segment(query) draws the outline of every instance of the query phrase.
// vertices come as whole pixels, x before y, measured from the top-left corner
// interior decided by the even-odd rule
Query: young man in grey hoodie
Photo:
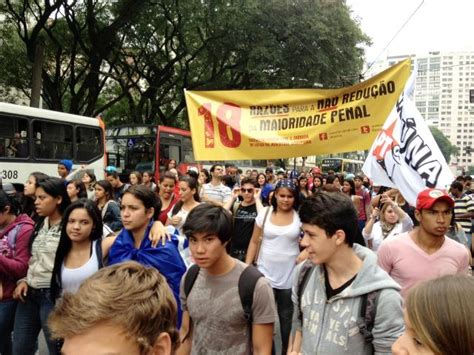
[[[309,260],[302,264],[296,272],[293,293],[294,311],[292,333],[289,354],[383,354],[391,354],[391,346],[404,331],[402,304],[399,285],[384,271],[377,265],[377,257],[371,250],[354,243],[358,231],[357,214],[351,199],[339,193],[318,193],[305,200],[302,205],[299,213],[304,234],[301,245],[309,251]],[[367,324],[373,338],[364,336],[361,330]],[[361,316],[361,309],[365,309],[370,316]],[[302,273],[307,274],[306,281],[302,281]],[[372,326],[365,323],[372,318]],[[362,306],[365,300],[368,306]]]

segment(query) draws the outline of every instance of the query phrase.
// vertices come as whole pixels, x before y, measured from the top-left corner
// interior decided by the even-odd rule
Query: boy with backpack
[[[232,216],[224,208],[212,204],[202,203],[190,212],[183,227],[183,231],[189,241],[189,248],[195,263],[187,272],[181,282],[180,296],[183,312],[183,319],[180,332],[181,344],[177,354],[251,354],[270,354],[272,349],[273,326],[276,314],[273,292],[269,283],[257,269],[231,257],[226,250],[232,236]]]
[[[384,271],[377,264],[376,255],[368,249],[354,243],[358,227],[358,214],[349,198],[339,193],[319,193],[304,200],[299,212],[304,236],[301,245],[309,251],[309,259],[298,268],[293,289],[294,314],[289,354],[354,354],[391,353],[391,346],[403,332],[404,328],[400,286]]]

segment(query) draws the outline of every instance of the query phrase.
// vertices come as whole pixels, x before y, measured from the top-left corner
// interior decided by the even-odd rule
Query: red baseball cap
[[[428,188],[420,192],[417,197],[416,205],[416,209],[420,210],[423,209],[430,209],[436,202],[440,201],[444,201],[448,203],[450,207],[454,207],[454,200],[444,190]]]

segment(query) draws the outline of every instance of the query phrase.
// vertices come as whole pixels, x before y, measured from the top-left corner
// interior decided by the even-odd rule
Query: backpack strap
[[[360,332],[364,337],[365,341],[372,344],[373,338],[372,330],[374,326],[377,306],[378,301],[378,297],[380,293],[380,290],[377,290],[364,295],[362,298],[359,319],[356,321]]]
[[[23,223],[19,223],[7,233],[4,235],[8,238],[7,239],[11,236],[12,236],[11,243],[11,248],[14,258],[16,255],[16,244],[19,232],[23,225]]]
[[[297,290],[298,304],[300,309],[299,318],[299,319],[302,325],[303,318],[302,320],[302,315],[301,302],[303,293],[310,276],[314,268],[313,269],[312,264],[309,260],[304,262],[301,268],[300,272],[298,276]]]
[[[100,269],[104,267],[103,259],[102,244],[102,240],[96,240],[95,243],[95,249],[96,255],[98,262],[98,268]]]
[[[252,265],[248,265],[241,274],[239,278],[238,287],[239,294],[242,305],[244,312],[244,317],[251,326],[253,321],[252,311],[254,291],[258,281],[263,275],[257,268]]]
[[[184,292],[186,297],[188,297],[189,293],[190,293],[199,273],[200,269],[198,265],[194,264],[188,269],[188,270],[185,277],[184,284]]]

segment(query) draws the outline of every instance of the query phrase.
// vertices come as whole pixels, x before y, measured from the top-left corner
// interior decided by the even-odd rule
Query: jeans
[[[282,345],[282,354],[286,354],[287,351],[292,324],[293,307],[293,303],[291,299],[292,289],[277,289],[273,289],[279,320],[280,326],[280,330]]]
[[[0,355],[12,355],[12,341],[11,337],[13,329],[14,322],[15,316],[15,312],[17,305],[17,301],[12,299],[4,301],[0,301]]]
[[[36,289],[29,287],[25,303],[19,302],[17,306],[14,325],[13,344],[13,354],[34,355],[37,347],[37,339],[41,328],[44,333],[50,355],[59,354],[56,340],[51,339],[49,330],[47,326],[47,319],[54,306],[53,302],[51,301],[49,289]]]

